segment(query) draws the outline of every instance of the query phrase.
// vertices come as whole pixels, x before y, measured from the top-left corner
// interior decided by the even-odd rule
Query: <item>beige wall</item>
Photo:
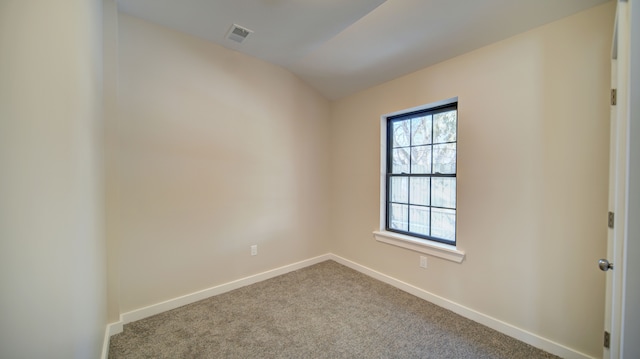
[[[116,239],[119,243],[120,309],[124,312],[322,254],[329,250],[326,240],[327,214],[328,125],[329,103],[290,73],[273,65],[120,13],[119,22],[119,70],[118,96],[119,106],[117,176],[118,207],[118,226]],[[259,246],[257,256],[250,256],[250,247],[253,243]]]
[[[33,2],[18,0],[0,1],[0,289],[0,358],[99,358],[106,324],[106,282],[103,228],[102,153],[102,60],[101,5],[99,1],[70,0]]]
[[[331,126],[331,250],[339,255],[507,323],[593,356],[600,356],[604,307],[604,275],[596,269],[596,260],[606,254],[606,227],[608,164],[608,115],[609,59],[615,4],[611,2],[370,89],[334,103]],[[462,265],[432,257],[426,270],[419,268],[418,253],[374,241],[371,232],[379,226],[380,115],[449,98],[459,97],[458,208],[458,247],[467,253]]]
[[[120,298],[119,249],[118,233],[119,196],[117,183],[118,179],[118,162],[119,152],[117,95],[118,73],[118,7],[115,0],[103,0],[103,54],[104,84],[104,136],[105,170],[104,176],[105,186],[105,237],[112,240],[107,240],[107,264],[108,322],[115,322],[119,320],[120,310],[119,302]]]

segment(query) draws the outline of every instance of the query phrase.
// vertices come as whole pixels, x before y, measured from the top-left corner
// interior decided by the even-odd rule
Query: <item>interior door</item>
[[[618,0],[617,5],[612,52],[612,71],[611,76],[612,88],[610,122],[610,157],[609,180],[609,220],[607,257],[600,260],[598,264],[601,270],[606,271],[606,296],[604,346],[603,358],[620,359],[622,331],[622,301],[624,290],[623,274],[624,270],[623,253],[626,236],[626,213],[628,157],[627,137],[629,124],[628,107],[629,49],[629,16],[628,1]]]

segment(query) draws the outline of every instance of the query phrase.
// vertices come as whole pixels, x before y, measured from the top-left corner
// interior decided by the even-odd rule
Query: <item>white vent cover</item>
[[[250,35],[253,31],[243,27],[236,24],[233,24],[230,28],[227,34],[226,38],[227,38],[236,42],[241,43]]]

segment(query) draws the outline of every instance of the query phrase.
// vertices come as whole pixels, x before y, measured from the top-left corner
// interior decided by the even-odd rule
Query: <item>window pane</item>
[[[409,173],[409,148],[401,148],[392,150],[392,173]]]
[[[431,173],[431,146],[419,146],[417,147],[411,147],[411,173]]]
[[[421,117],[411,119],[411,132],[412,140],[411,144],[415,146],[416,145],[423,145],[431,143],[431,137],[432,131],[431,127],[432,119],[432,115]]]
[[[451,142],[456,141],[457,121],[457,111],[454,110],[437,114],[433,116],[433,129],[434,143]]]
[[[410,131],[410,126],[411,120],[405,120],[401,121],[397,121],[393,122],[393,147],[404,147],[410,145],[409,139]]]
[[[408,206],[399,204],[391,204],[390,207],[389,225],[391,229],[394,229],[406,231],[408,230]]]
[[[433,145],[433,173],[450,174],[456,173],[456,143],[452,144]]]
[[[431,179],[427,177],[412,177],[410,180],[410,203],[420,205],[430,205],[430,183]]]
[[[408,203],[408,177],[391,177],[391,192],[390,197],[392,202]]]
[[[430,210],[429,207],[424,207],[410,206],[409,216],[410,218],[410,225],[409,231],[415,233],[426,235],[429,235]]]
[[[432,205],[438,207],[456,208],[456,178],[432,178],[432,191],[431,195],[432,199]]]
[[[432,208],[431,211],[431,222],[432,226],[431,231],[431,236],[442,239],[453,241],[455,241],[455,232],[456,212],[455,210]]]
[[[388,140],[387,156],[388,160],[387,167],[388,174],[387,181],[387,229],[448,242],[455,243],[456,232],[457,200],[456,190],[457,186],[457,103],[452,103],[445,106],[405,113],[388,121],[387,134],[392,137]]]

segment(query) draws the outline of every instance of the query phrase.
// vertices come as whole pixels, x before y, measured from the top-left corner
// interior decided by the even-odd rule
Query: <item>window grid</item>
[[[449,105],[391,117],[387,119],[387,172],[386,199],[387,203],[386,224],[386,229],[392,231],[449,244],[455,244],[456,234],[457,200],[456,196],[457,160],[457,102]],[[455,112],[455,128],[453,129],[454,141],[437,141],[436,136],[436,115],[447,112]],[[437,146],[454,145],[454,165],[452,173],[434,172],[436,163],[434,159],[434,153]],[[449,200],[453,199],[452,203],[438,203],[442,205],[434,205],[434,179],[453,178],[454,194],[449,193]],[[447,216],[446,212],[453,215],[453,238],[443,238],[434,233],[434,215]],[[414,173],[414,167],[413,150],[417,147],[428,147],[429,165],[429,173]],[[429,117],[430,129],[430,135],[427,143],[414,144],[414,120],[422,118]],[[418,189],[412,186],[413,178],[428,178],[428,203],[415,203],[411,192]],[[399,149],[404,149],[408,155],[408,172],[394,173],[393,152]],[[396,141],[395,124],[404,121],[408,121],[408,144],[404,143],[394,147]],[[407,224],[400,229],[392,227],[393,204],[402,207],[402,216]],[[405,178],[406,194],[402,193],[404,201],[391,198],[398,196],[393,192],[398,186],[394,186],[396,178]],[[424,210],[428,211],[426,226],[424,222],[412,224],[412,210]],[[421,225],[429,230],[427,234],[418,232]],[[441,222],[445,218],[441,216]],[[407,131],[405,126],[405,136]]]

